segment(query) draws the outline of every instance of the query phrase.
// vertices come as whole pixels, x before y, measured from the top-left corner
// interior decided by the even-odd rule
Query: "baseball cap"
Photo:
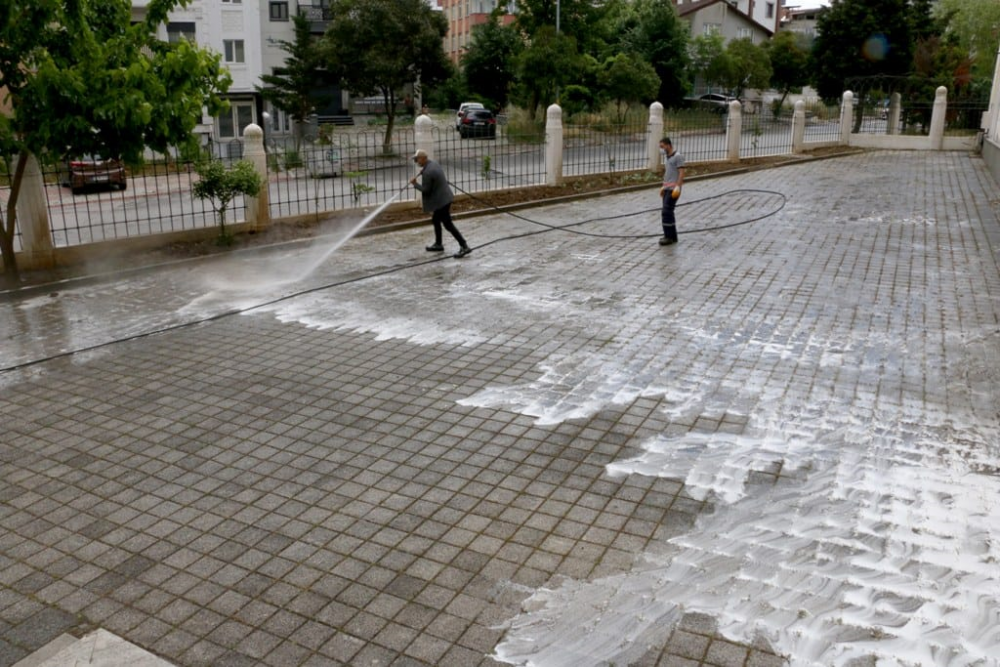
[[[412,159],[415,160],[421,157],[428,157],[427,153],[424,149],[419,149],[413,154]]]

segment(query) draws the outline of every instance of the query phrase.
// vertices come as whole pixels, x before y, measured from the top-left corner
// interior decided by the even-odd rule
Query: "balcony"
[[[310,24],[310,31],[314,34],[320,34],[324,33],[331,19],[331,11],[329,5],[329,0],[312,0],[312,2],[299,2],[298,7],[299,13],[307,18]]]

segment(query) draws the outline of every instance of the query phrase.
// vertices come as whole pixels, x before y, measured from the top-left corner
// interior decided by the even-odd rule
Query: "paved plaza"
[[[1000,666],[1000,192],[980,158],[964,153],[879,151],[689,182],[678,209],[680,244],[660,247],[656,188],[533,208],[517,213],[563,231],[502,214],[457,221],[475,251],[463,261],[426,253],[429,227],[349,238],[339,229],[322,238],[106,279],[55,284],[0,299],[0,665],[83,665],[560,667]]]

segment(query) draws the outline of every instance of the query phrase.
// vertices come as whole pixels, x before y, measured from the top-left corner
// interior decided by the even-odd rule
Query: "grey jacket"
[[[441,166],[433,160],[428,160],[422,171],[421,183],[415,184],[415,188],[422,193],[422,207],[424,212],[430,213],[446,206],[453,201],[453,195]]]

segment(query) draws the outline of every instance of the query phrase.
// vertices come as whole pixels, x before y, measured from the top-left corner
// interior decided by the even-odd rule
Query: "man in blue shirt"
[[[660,196],[663,201],[661,215],[661,219],[664,236],[660,239],[659,244],[665,246],[677,243],[678,237],[674,210],[681,193],[685,170],[685,164],[683,156],[674,148],[670,137],[664,137],[659,143],[661,153],[664,157],[665,170],[663,183],[659,192]]]

